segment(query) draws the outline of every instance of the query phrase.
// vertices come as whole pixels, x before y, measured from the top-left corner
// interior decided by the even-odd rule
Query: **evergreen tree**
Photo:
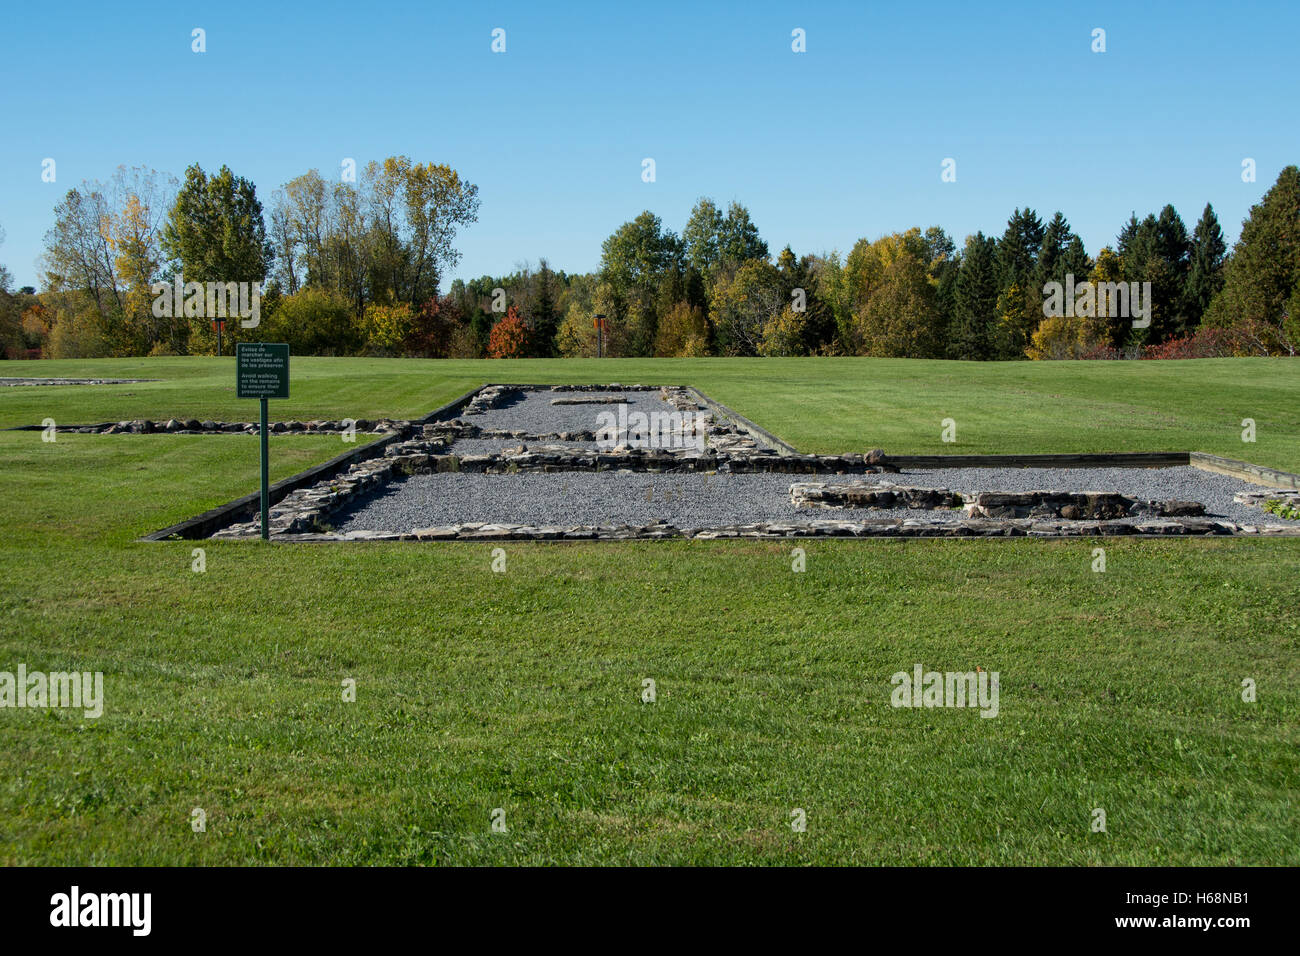
[[[1190,326],[1198,325],[1214,296],[1223,285],[1223,266],[1227,248],[1219,222],[1211,204],[1207,204],[1195,228],[1191,242],[1190,267],[1185,290],[1184,312]]]
[[[530,310],[533,330],[532,343],[537,355],[544,357],[556,355],[555,338],[560,319],[556,301],[556,278],[546,259],[542,257],[539,261],[539,268],[533,279],[533,296]]]
[[[1186,285],[1190,266],[1191,243],[1184,224],[1172,205],[1166,205],[1157,216],[1152,213],[1139,222],[1132,216],[1118,239],[1123,280],[1132,283],[1151,282],[1151,324],[1145,335],[1146,340],[1156,343],[1188,332],[1188,318],[1184,310]]]
[[[1117,237],[1115,251],[1121,260],[1131,253],[1133,243],[1137,236],[1140,224],[1134,212],[1131,212],[1130,218],[1123,227]]]
[[[1065,254],[1074,235],[1061,211],[1057,211],[1045,228],[1038,256],[1035,284],[1039,292],[1047,282],[1059,282],[1063,284],[1065,280]],[[1080,281],[1082,276],[1076,276]]]
[[[1249,334],[1253,350],[1293,354],[1300,349],[1300,317],[1290,310],[1287,300],[1300,301],[1295,294],[1300,285],[1300,169],[1293,165],[1283,169],[1275,183],[1243,222],[1240,238],[1224,270],[1223,287],[1213,299],[1205,317],[1206,324],[1222,327],[1237,327]]]
[[[985,360],[992,357],[991,335],[997,319],[998,284],[997,275],[997,245],[994,239],[979,232],[967,239],[961,259],[954,290],[953,315],[946,349],[948,358]]]
[[[998,244],[997,268],[999,291],[1004,292],[1014,284],[1024,288],[1034,283],[1038,256],[1044,237],[1044,225],[1032,209],[1021,210],[1017,208],[1010,217],[1002,239]]]
[[[1158,216],[1154,241],[1154,250],[1159,262],[1159,273],[1153,284],[1152,296],[1154,303],[1153,327],[1156,331],[1157,340],[1182,336],[1190,330],[1188,318],[1184,309],[1187,282],[1190,270],[1191,242],[1183,221],[1172,205],[1167,204]]]
[[[1081,282],[1090,272],[1093,264],[1085,249],[1083,242],[1077,234],[1072,236],[1062,256],[1061,273],[1066,274],[1072,274],[1077,282]]]
[[[1037,282],[1038,260],[1045,234],[1044,224],[1032,209],[1017,209],[1013,213],[997,246],[997,268],[999,295],[996,325],[990,338],[992,359],[1021,359],[1030,336],[1042,317],[1042,284]]]

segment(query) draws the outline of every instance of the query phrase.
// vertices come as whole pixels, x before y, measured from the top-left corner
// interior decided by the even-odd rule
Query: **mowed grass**
[[[0,710],[0,862],[14,864],[493,863],[1295,864],[1300,731],[1300,545],[1282,540],[641,542],[506,545],[506,573],[491,572],[492,544],[273,545],[207,542],[138,543],[137,537],[256,487],[256,440],[243,436],[93,436],[0,432],[0,669],[103,670],[107,705],[98,721],[64,710]],[[359,384],[334,365],[295,359],[295,392],[313,392],[322,405],[275,416],[418,414],[484,380],[545,380],[565,373],[565,363],[464,364],[359,362]],[[251,402],[221,405],[229,374],[198,361],[133,413],[104,387],[7,390],[0,402],[5,422],[181,415],[249,418]],[[827,403],[823,365],[776,371],[767,389],[719,361],[620,378],[689,382],[804,447],[839,447],[835,420],[772,423],[782,402]],[[929,669],[999,671],[1001,711],[892,709],[890,675],[919,663]],[[274,438],[273,478],[339,453],[338,438]],[[1195,405],[1196,375],[1175,403],[1186,430],[1218,413]],[[607,363],[573,363],[570,381],[608,381]],[[1249,395],[1269,373],[1246,365],[1228,392]],[[68,363],[15,363],[13,374],[75,374]],[[172,361],[139,362],[137,375],[170,378]],[[850,387],[883,401],[889,393],[862,378]],[[794,543],[807,550],[807,571],[791,571]],[[96,363],[95,376],[129,377],[114,363]],[[206,573],[191,571],[195,546],[206,549]],[[1106,547],[1107,572],[1091,571],[1097,545]],[[794,809],[807,811],[807,833],[790,829]],[[191,830],[193,808],[206,810],[207,832]],[[1094,808],[1106,810],[1106,833],[1091,832]],[[1242,701],[1244,678],[1257,682],[1258,701]],[[356,680],[356,703],[342,701],[343,680]],[[642,702],[643,680],[656,681],[657,701]],[[507,832],[492,832],[492,811],[501,809]],[[918,399],[900,390],[892,414]],[[1004,411],[1014,398],[986,388]]]
[[[1022,362],[988,363],[847,358],[764,359],[443,361],[293,357],[291,398],[271,403],[274,418],[420,416],[485,382],[691,384],[805,451],[837,453],[880,447],[895,454],[1150,451],[1203,451],[1300,473],[1300,362],[1290,359],[1234,359],[1157,362]],[[233,357],[64,361],[8,363],[3,375],[163,379],[157,382],[93,388],[0,388],[0,428],[38,423],[49,417],[67,425],[158,416],[249,420],[257,417],[257,403],[235,398]],[[951,417],[957,425],[955,444],[941,441],[942,421]],[[1242,442],[1243,419],[1256,423],[1256,442]]]

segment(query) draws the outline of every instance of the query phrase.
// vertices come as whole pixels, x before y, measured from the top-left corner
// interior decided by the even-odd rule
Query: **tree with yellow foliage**
[[[371,304],[366,307],[363,324],[367,350],[373,354],[390,355],[397,354],[411,332],[413,320],[413,314],[409,305],[403,302],[395,305],[383,305]]]
[[[701,309],[686,302],[678,302],[660,319],[655,344],[655,357],[696,357],[708,354],[708,326]]]

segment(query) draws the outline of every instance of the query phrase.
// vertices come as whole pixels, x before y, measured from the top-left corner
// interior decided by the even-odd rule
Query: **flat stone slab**
[[[1263,492],[1243,492],[1234,496],[1234,500],[1238,503],[1258,508],[1267,513],[1282,518],[1287,515],[1300,516],[1300,491],[1277,489]]]
[[[1205,515],[1205,506],[1198,502],[1175,500],[1144,500],[1112,492],[1093,492],[1032,491],[1028,492],[981,492],[969,497],[966,506],[967,514],[988,518],[1031,517],[1058,517],[1071,520],[1112,519],[1142,515],[1158,517],[1192,517]]]
[[[900,508],[928,510],[962,508],[966,502],[962,495],[945,488],[926,488],[895,485],[890,483],[861,481],[848,483],[801,482],[790,485],[791,502],[797,507],[817,508],[886,509]]]

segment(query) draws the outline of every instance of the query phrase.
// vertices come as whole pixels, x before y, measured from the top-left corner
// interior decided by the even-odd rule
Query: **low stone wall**
[[[861,482],[845,484],[808,483],[793,483],[790,488],[792,502],[798,508],[844,508],[861,509],[878,508],[883,509],[904,508],[932,510],[962,508],[966,502],[962,495],[945,488],[934,489]]]
[[[766,450],[750,450],[725,456],[717,454],[714,448],[701,453],[691,449],[651,449],[627,448],[604,450],[558,445],[523,445],[494,454],[446,454],[430,447],[425,440],[413,440],[394,447],[390,453],[401,456],[408,473],[455,472],[459,471],[498,474],[573,471],[625,471],[655,473],[688,472],[810,474],[880,474],[880,466],[867,464],[862,455],[826,456],[782,456]]]
[[[423,425],[421,434],[426,438],[438,438],[453,441],[460,439],[477,439],[516,440],[523,442],[588,442],[596,440],[595,432],[590,430],[570,432],[536,433],[523,430],[489,429],[459,419]]]
[[[72,386],[133,384],[157,381],[156,379],[107,379],[85,378],[44,378],[22,377],[0,377],[0,387]]]
[[[367,460],[351,465],[344,473],[290,493],[268,510],[269,533],[274,536],[290,536],[327,530],[328,517],[351,503],[355,497],[386,484],[400,467],[396,459],[385,457]],[[233,524],[213,534],[215,539],[260,537],[260,515],[252,520]]]
[[[57,425],[55,431],[88,434],[201,434],[234,433],[258,434],[261,426],[256,422],[231,422],[190,419],[170,419],[165,421],[135,420],[89,425]],[[290,420],[268,423],[268,431],[277,434],[333,434],[348,431],[341,420],[318,420],[306,421]],[[358,433],[380,433],[405,430],[411,427],[411,423],[403,420],[382,419],[376,420],[361,419],[355,421],[351,428]],[[34,430],[42,426],[28,426]]]
[[[522,390],[513,386],[495,385],[485,387],[478,392],[470,401],[463,410],[462,414],[470,416],[483,414],[487,410],[501,407],[511,402],[522,394]]]
[[[368,531],[275,534],[276,540],[300,542],[378,541],[495,541],[518,540],[555,541],[597,540],[726,539],[889,538],[1003,538],[1021,537],[1204,536],[1235,535],[1300,536],[1300,528],[1243,526],[1211,518],[1156,518],[1103,521],[1075,521],[1034,519],[976,520],[935,524],[911,519],[883,519],[860,521],[815,521],[804,523],[774,522],[685,529],[662,523],[640,526],[615,525],[579,526],[470,523],[422,528],[403,533]],[[222,533],[219,537],[254,537],[257,530],[241,535]]]
[[[1099,519],[1108,520],[1144,515],[1163,517],[1192,517],[1204,515],[1204,506],[1197,502],[1170,500],[1140,500],[1116,493],[1094,492],[1074,493],[1050,491],[1034,491],[1025,493],[983,492],[968,497],[966,511],[973,516],[989,518],[1057,517],[1073,520]]]
[[[277,482],[269,488],[272,508],[294,492],[323,485],[358,463],[369,461],[380,455],[400,436],[389,432],[367,442],[349,446],[346,451],[325,462]],[[144,541],[193,540],[207,538],[239,521],[250,521],[258,515],[261,495],[255,491],[232,501],[185,520],[143,536]]]
[[[1234,500],[1239,503],[1249,505],[1263,509],[1267,503],[1277,501],[1282,502],[1296,509],[1300,509],[1300,491],[1292,491],[1279,489],[1274,491],[1260,492],[1244,492],[1234,495]]]
[[[517,386],[531,390],[548,390],[558,392],[637,392],[661,390],[667,387],[654,385],[610,383],[606,385],[596,384],[540,385]]]
[[[958,493],[945,488],[922,488],[871,482],[795,483],[791,485],[791,498],[796,507],[822,508],[883,509],[905,508],[926,510],[963,508],[969,517],[991,519],[1024,518],[1062,518],[1068,520],[1108,520],[1140,516],[1169,517],[1193,517],[1205,515],[1202,503],[1173,500],[1144,500],[1110,492],[1088,492],[1078,493],[1051,491]]]
[[[731,427],[739,434],[744,434],[755,446],[770,449],[780,454],[796,455],[800,453],[791,445],[724,405],[715,401],[694,388],[678,388],[686,400],[696,403],[713,414],[715,421],[720,419],[733,423]]]

